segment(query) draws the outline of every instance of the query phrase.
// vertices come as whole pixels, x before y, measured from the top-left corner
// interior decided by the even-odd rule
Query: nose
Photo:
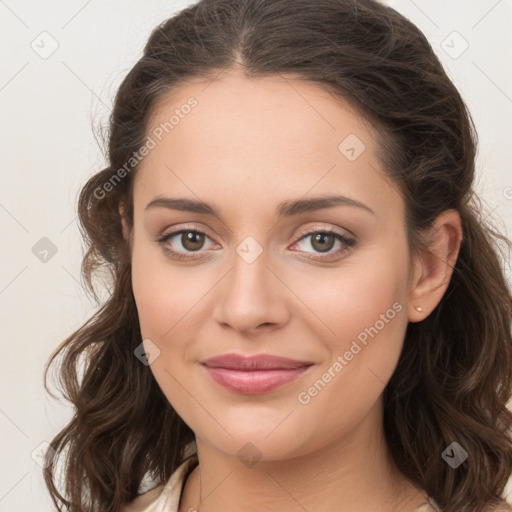
[[[279,275],[279,270],[272,265],[265,250],[253,261],[243,257],[236,253],[233,258],[233,265],[221,281],[215,288],[215,297],[214,320],[224,327],[228,326],[240,333],[249,333],[258,329],[268,329],[282,327],[289,320],[289,302],[292,295],[285,283],[284,276]]]

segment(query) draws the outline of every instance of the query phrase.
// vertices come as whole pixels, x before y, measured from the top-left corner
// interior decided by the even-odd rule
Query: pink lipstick
[[[271,391],[299,378],[314,364],[306,361],[300,361],[282,357],[264,354],[248,357],[235,354],[226,354],[208,359],[202,362],[207,372],[214,381],[228,390],[244,394],[258,394]]]

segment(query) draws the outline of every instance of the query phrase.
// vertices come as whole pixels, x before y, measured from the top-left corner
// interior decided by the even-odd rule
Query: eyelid
[[[190,224],[184,223],[186,224],[180,224],[176,226],[172,226],[169,231],[159,236],[159,239],[170,235],[175,236],[179,233],[183,231],[191,231],[200,233],[209,237],[207,238],[214,239],[209,233],[209,229],[200,225],[194,224]]]
[[[330,227],[309,226],[300,230],[296,236],[299,238],[292,244],[292,247],[296,246],[308,238],[318,233],[326,235],[334,235],[334,238],[343,246],[335,251],[331,250],[323,253],[319,252],[298,251],[300,257],[312,261],[327,263],[339,261],[347,255],[357,244],[357,238],[354,236],[348,236],[336,228]]]
[[[346,229],[337,228],[332,226],[327,227],[319,225],[309,225],[306,227],[301,229],[297,232],[296,236],[300,238],[306,235],[310,235],[310,234],[319,232],[330,233],[336,234],[346,238],[356,238],[354,234],[350,231]]]
[[[214,243],[218,245],[208,233],[208,229],[195,225],[187,224],[182,225],[173,226],[171,230],[160,235],[156,237],[155,241],[162,243],[170,239],[175,237],[184,232],[193,232],[201,234],[210,239]],[[202,248],[200,252],[206,252]],[[188,253],[193,255],[193,252]]]

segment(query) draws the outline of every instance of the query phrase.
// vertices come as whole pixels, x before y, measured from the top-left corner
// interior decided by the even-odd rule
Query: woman
[[[507,408],[512,386],[511,299],[498,253],[498,241],[508,241],[483,222],[473,188],[476,136],[469,112],[420,30],[397,12],[372,0],[201,0],[154,29],[142,56],[119,87],[110,123],[109,166],[91,177],[80,192],[79,213],[87,248],[82,272],[93,294],[92,274],[98,267],[110,269],[113,286],[108,302],[54,353],[48,365],[62,352],[61,382],[77,413],[52,442],[58,456],[65,450],[65,490],[57,491],[55,462],[45,470],[46,483],[59,510],[80,511],[213,512],[277,510],[443,512],[511,510],[502,494],[512,470],[511,413]],[[80,356],[85,362],[81,381],[75,365]]]

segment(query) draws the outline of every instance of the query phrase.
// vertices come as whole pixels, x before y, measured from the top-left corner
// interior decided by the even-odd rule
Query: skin
[[[165,121],[193,95],[199,103],[142,161],[134,183],[134,230],[123,220],[123,230],[132,247],[132,279],[143,339],[149,339],[161,351],[149,368],[171,404],[196,435],[199,464],[186,481],[179,511],[185,512],[194,507],[203,512],[223,511],[410,512],[426,501],[426,494],[412,485],[393,465],[384,439],[382,421],[382,393],[397,364],[408,322],[421,321],[434,309],[447,289],[462,237],[459,214],[446,210],[432,228],[431,250],[412,257],[406,238],[404,202],[397,187],[385,177],[376,156],[376,135],[366,121],[315,84],[280,76],[250,79],[233,70],[212,82],[197,79],[179,87],[153,112],[150,127]],[[315,363],[306,374],[276,390],[258,395],[244,395],[221,388],[205,372],[199,361],[229,352],[250,355],[264,352]],[[308,390],[365,329],[373,325],[397,302],[402,308],[306,405],[298,401],[298,394]],[[315,197],[336,193],[363,203],[375,213],[353,206],[343,205],[279,219],[275,209],[281,201]],[[222,220],[209,215],[163,208],[144,209],[156,196],[181,197],[208,202],[220,212]],[[195,253],[179,234],[163,244],[191,257],[187,260],[172,259],[155,240],[161,235],[187,228],[207,233],[202,247]],[[325,254],[313,240],[314,232],[329,228],[357,241],[351,248],[334,239],[327,239]],[[356,134],[366,149],[352,162],[337,147],[349,134]],[[248,235],[256,240],[263,252],[250,264],[235,251]],[[236,453],[250,441],[261,458],[249,468]]]

